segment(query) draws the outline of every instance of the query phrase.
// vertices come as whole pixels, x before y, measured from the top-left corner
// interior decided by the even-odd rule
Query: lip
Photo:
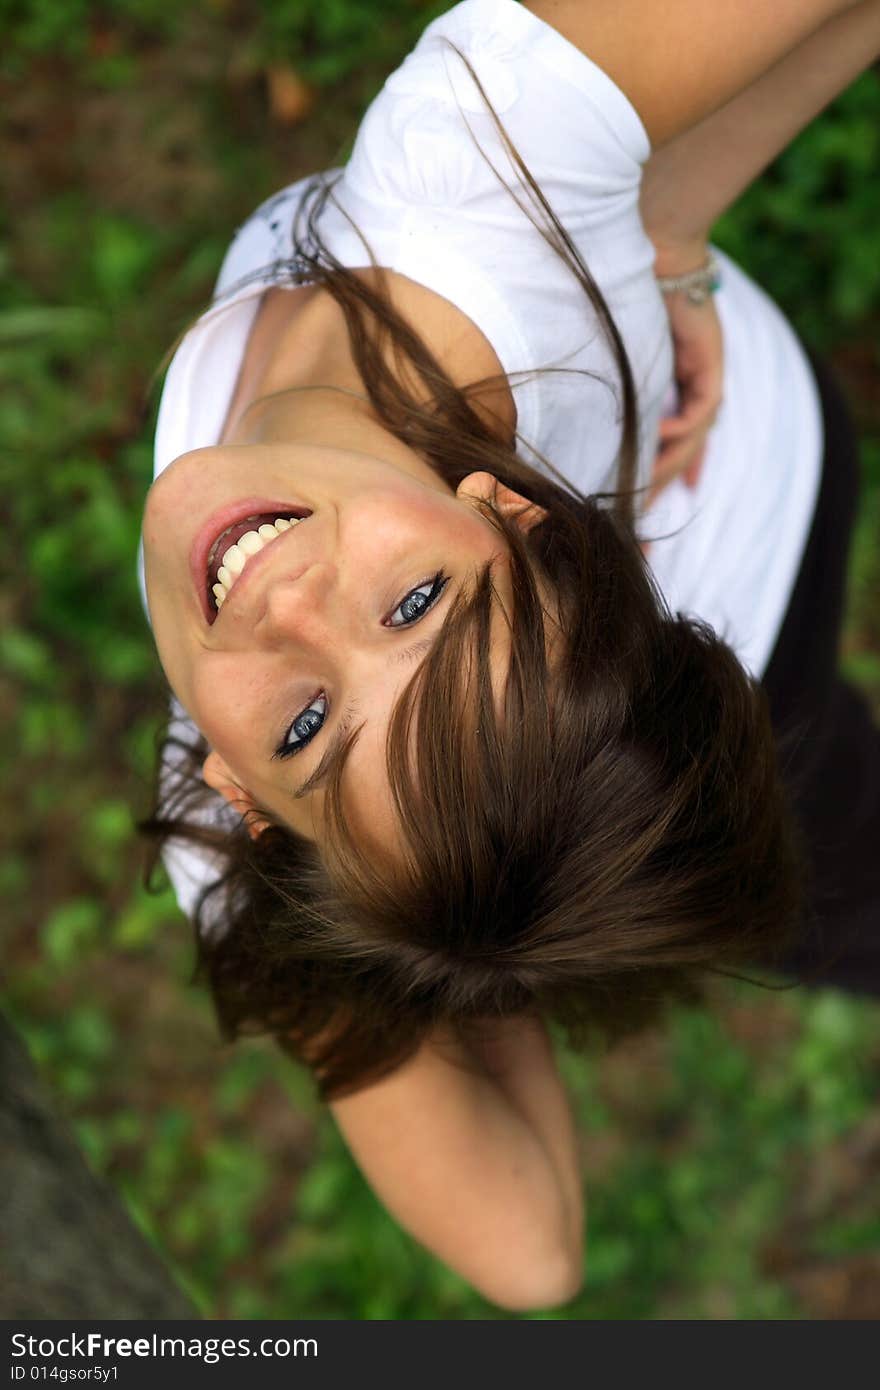
[[[198,532],[193,542],[190,553],[190,571],[200,609],[207,623],[213,624],[219,611],[209,603],[206,585],[206,571],[208,558],[214,541],[223,531],[250,516],[263,513],[278,515],[300,512],[311,516],[311,510],[305,504],[288,499],[282,502],[256,497],[249,497],[227,504],[213,513]],[[264,552],[270,550],[271,544],[249,559],[247,569],[233,587],[237,588]]]

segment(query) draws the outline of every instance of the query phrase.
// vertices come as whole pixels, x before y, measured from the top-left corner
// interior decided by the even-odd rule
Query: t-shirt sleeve
[[[487,97],[516,149],[560,215],[577,211],[638,187],[642,166],[651,154],[649,137],[634,105],[606,73],[553,27],[513,0],[464,0],[427,27],[415,47],[388,79],[361,122],[347,171],[348,182],[360,195],[388,203],[456,206],[497,195],[498,183],[480,149],[508,185],[516,184],[516,162],[486,107]]]

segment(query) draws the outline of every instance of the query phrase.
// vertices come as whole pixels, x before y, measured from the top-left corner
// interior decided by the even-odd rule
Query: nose
[[[294,641],[302,645],[324,647],[332,633],[338,633],[340,621],[344,622],[344,614],[339,610],[344,606],[339,603],[336,566],[331,563],[319,561],[311,564],[299,575],[289,577],[282,574],[273,578],[265,594],[263,610],[254,629],[256,638],[271,646]]]

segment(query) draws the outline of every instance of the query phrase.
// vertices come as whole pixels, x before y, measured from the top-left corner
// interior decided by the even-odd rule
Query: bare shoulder
[[[416,1050],[399,1066],[380,1079],[338,1100],[329,1102],[328,1107],[344,1131],[372,1127],[379,1112],[399,1106],[424,1105],[431,1109],[444,1091],[458,1091],[462,1074],[473,1074],[478,1068],[470,1051],[453,1028],[439,1024],[429,1031]]]
[[[654,0],[522,0],[523,7],[551,26],[601,68],[625,94],[638,112],[653,147],[663,144],[725,104],[832,17],[853,6],[854,0],[774,0],[772,6],[761,0],[664,0],[663,5]]]
[[[474,1056],[467,1041],[452,1029],[435,1028],[413,1056],[386,1077],[329,1105],[340,1131],[368,1183],[393,1217],[425,1247],[470,1282],[489,1300],[513,1311],[554,1306],[571,1298],[583,1279],[582,1216],[569,1195],[570,1181],[559,1176],[551,1139],[544,1132],[548,1118],[521,1111]]]

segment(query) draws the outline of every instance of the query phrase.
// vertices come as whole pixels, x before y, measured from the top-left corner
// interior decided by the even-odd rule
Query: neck
[[[373,454],[416,474],[436,478],[426,461],[390,432],[376,415],[351,355],[347,327],[342,310],[328,294],[318,294],[310,287],[296,291],[269,291],[247,349],[246,360],[220,443],[236,445],[311,444]]]
[[[291,444],[310,444],[375,453],[389,456],[401,450],[411,453],[377,418],[368,398],[341,386],[325,382],[314,386],[298,384],[255,398],[244,411],[235,427],[226,437],[225,443],[241,445]]]
[[[293,292],[276,288],[265,294],[247,346],[241,374],[231,405],[221,442],[235,444],[295,442],[314,437],[314,428],[321,422],[342,417],[361,422],[367,413],[375,419],[362,381],[351,356],[344,316],[330,296],[317,293],[315,287],[302,287]]]

